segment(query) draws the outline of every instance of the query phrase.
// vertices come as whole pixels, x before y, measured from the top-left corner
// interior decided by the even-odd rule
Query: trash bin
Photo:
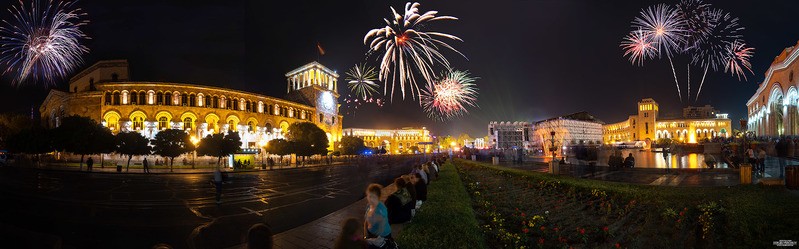
[[[752,182],[752,165],[748,163],[744,163],[740,164],[740,180],[741,184],[751,184]]]
[[[549,165],[549,173],[557,175],[558,173],[559,175],[559,161],[553,160],[552,160]]]
[[[493,157],[492,158],[492,164],[494,165],[498,165],[499,163],[499,157],[495,156]]]
[[[118,172],[122,172],[122,166],[120,165],[116,165],[116,171]]]
[[[264,170],[266,169],[266,164],[261,163],[263,164],[261,164],[261,169]]]
[[[476,161],[476,155],[471,155],[471,159],[472,161]]]
[[[785,169],[785,183],[787,188],[790,189],[799,189],[799,166],[786,166]]]

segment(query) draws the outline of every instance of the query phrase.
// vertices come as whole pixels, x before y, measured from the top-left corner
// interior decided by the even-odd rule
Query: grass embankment
[[[479,227],[472,206],[472,201],[467,192],[453,165],[448,163],[441,167],[440,178],[431,182],[428,188],[428,201],[424,203],[411,222],[403,230],[397,239],[401,248],[487,248],[483,233]]]
[[[782,188],[773,188],[756,186],[712,187],[681,187],[647,186],[571,178],[509,168],[462,160],[455,162],[474,203],[474,207],[489,246],[495,248],[548,247],[624,247],[635,248],[648,247],[665,248],[688,247],[731,248],[757,248],[770,246],[773,241],[799,239],[799,197]]]

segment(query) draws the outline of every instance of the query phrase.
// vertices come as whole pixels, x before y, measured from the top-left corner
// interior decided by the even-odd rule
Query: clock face
[[[322,93],[321,94],[319,98],[319,108],[325,112],[330,113],[335,113],[336,111],[336,101],[332,93],[326,91]]]

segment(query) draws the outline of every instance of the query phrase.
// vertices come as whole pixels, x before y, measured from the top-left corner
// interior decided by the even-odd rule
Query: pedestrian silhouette
[[[90,157],[86,160],[87,168],[88,171],[92,171],[93,161],[94,160]]]
[[[144,158],[143,163],[142,161],[144,173],[150,173],[149,170],[149,166],[148,162],[146,158]]]

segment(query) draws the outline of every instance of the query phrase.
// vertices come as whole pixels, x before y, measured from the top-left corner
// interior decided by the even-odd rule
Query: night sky
[[[660,105],[661,114],[677,114],[688,102],[679,103],[668,59],[649,61],[642,67],[631,65],[623,55],[618,43],[631,30],[630,23],[640,9],[661,1],[422,1],[421,11],[438,10],[440,15],[453,15],[461,20],[438,22],[429,28],[461,37],[465,41],[449,43],[467,56],[468,60],[454,53],[445,53],[456,69],[468,70],[479,77],[479,108],[472,108],[467,116],[443,123],[426,117],[416,101],[395,96],[394,102],[382,108],[368,107],[344,118],[344,127],[393,128],[408,126],[425,126],[439,134],[469,133],[473,136],[485,136],[488,121],[534,121],[585,110],[607,123],[621,121],[636,111],[635,103],[642,98],[654,98]],[[84,30],[92,39],[84,43],[92,50],[85,58],[84,67],[104,59],[129,59],[132,80],[179,82],[218,86],[283,97],[286,91],[285,73],[316,59],[343,76],[347,69],[366,60],[363,37],[370,29],[384,26],[382,18],[389,17],[389,5],[401,10],[406,2],[375,0],[345,1],[109,1],[87,0],[77,2],[88,14],[91,22]],[[746,42],[756,49],[751,73],[745,82],[722,72],[709,72],[699,102],[693,102],[701,73],[698,67],[691,68],[692,95],[691,105],[711,104],[721,111],[730,113],[735,129],[746,113],[745,103],[754,92],[773,59],[786,47],[794,45],[799,39],[799,19],[795,18],[799,1],[717,1],[705,1],[739,16]],[[30,113],[31,105],[38,109],[48,90],[40,86],[12,88],[6,75],[0,85],[0,112]],[[681,57],[674,61],[685,99],[686,60]],[[0,0],[0,9],[8,8],[14,1]],[[320,43],[327,53],[319,58],[316,47]],[[343,97],[349,94],[344,83],[338,86]],[[375,66],[379,65],[374,56],[365,61]],[[66,78],[57,88],[66,89]],[[0,18],[7,18],[8,12],[2,11]]]

